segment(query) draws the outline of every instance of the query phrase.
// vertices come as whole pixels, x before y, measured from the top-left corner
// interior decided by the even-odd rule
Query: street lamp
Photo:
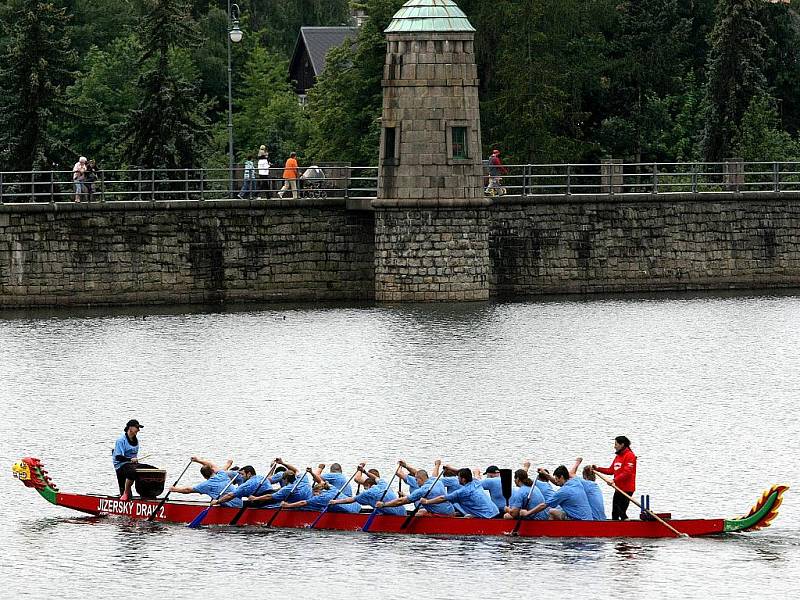
[[[232,83],[231,42],[238,43],[242,40],[243,33],[239,26],[240,10],[237,4],[233,4],[228,0],[228,35],[227,44],[228,74],[228,124],[229,158],[229,188],[231,196],[234,194],[234,159],[233,136],[232,107]]]

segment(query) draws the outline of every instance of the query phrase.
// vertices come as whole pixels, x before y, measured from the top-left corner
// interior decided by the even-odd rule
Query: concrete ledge
[[[437,208],[484,208],[491,205],[490,198],[484,198],[459,199],[449,198],[419,198],[405,199],[399,198],[391,199],[381,198],[372,201],[372,205],[375,209],[396,208],[422,208],[426,209]]]
[[[575,194],[569,195],[557,194],[547,195],[487,197],[491,205],[526,205],[549,204],[578,204],[597,203],[620,204],[636,204],[702,202],[711,203],[761,200],[766,201],[778,200],[795,201],[800,200],[800,191],[774,192],[760,192],[748,191],[746,192],[700,192],[696,193],[686,192],[651,194]]]
[[[345,208],[348,200],[344,198],[302,198],[300,199],[278,199],[256,200],[228,199],[196,201],[191,200],[167,201],[116,201],[84,203],[65,202],[47,203],[0,203],[0,214],[41,213],[98,212],[142,212],[197,211],[219,209],[235,209],[306,208],[310,207]]]

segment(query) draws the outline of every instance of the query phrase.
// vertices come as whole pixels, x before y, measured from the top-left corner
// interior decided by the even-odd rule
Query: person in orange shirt
[[[295,152],[291,152],[290,157],[285,163],[283,175],[285,182],[278,194],[281,199],[285,191],[291,188],[293,199],[298,199],[298,194],[297,179],[299,170]]]

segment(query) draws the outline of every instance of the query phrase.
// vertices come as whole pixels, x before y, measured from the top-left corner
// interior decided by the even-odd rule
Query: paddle
[[[189,528],[199,528],[210,510],[212,506],[211,502],[208,507],[207,507],[194,519],[188,525]],[[218,495],[216,499],[221,498],[227,490],[234,482],[236,480],[236,476],[234,476],[223,489]]]
[[[511,469],[500,469],[500,473],[502,494],[506,501],[506,507],[509,506],[510,499],[512,494],[512,481],[513,477]]]
[[[147,521],[152,522],[167,500],[171,492],[169,490],[167,493],[147,519]],[[190,460],[183,471],[174,483],[172,487],[176,486],[193,462]]]
[[[524,506],[520,508],[518,516],[516,520],[515,526],[510,534],[513,536],[517,536],[523,520],[521,513],[522,509],[527,510],[529,505],[530,499],[534,489],[535,489],[535,481],[532,481],[532,484],[525,501]]]
[[[287,500],[294,492],[298,486],[301,481],[305,478],[306,473],[303,472],[302,476],[297,476],[300,474],[296,474],[296,479],[294,485],[287,496]],[[283,507],[280,505],[265,526],[270,527],[279,513],[280,513]]]
[[[409,515],[401,526],[401,530],[406,529],[414,518],[422,505],[420,501],[419,503]],[[437,477],[433,484],[421,499],[427,499],[428,496],[444,474],[444,468],[441,472]]]
[[[268,473],[261,481],[252,495],[257,496],[262,487],[264,483],[269,481],[269,477],[273,474],[274,471],[277,466],[277,462],[272,462],[270,470]],[[229,525],[233,526],[237,524],[241,518],[243,514],[249,507],[243,503],[243,505],[237,513],[230,522]]]
[[[329,509],[331,505],[329,500],[329,502],[311,524],[306,527],[308,528],[314,529],[323,516]],[[350,483],[358,472],[358,469],[343,486],[339,488],[335,496],[331,500],[335,500]]]
[[[628,494],[615,485],[614,480],[609,479],[599,472],[595,470],[592,471],[601,479],[614,488],[614,489],[627,498],[636,505],[640,507],[640,509],[648,514],[660,523],[676,534],[677,537],[688,538],[688,534],[680,532],[657,515],[647,508],[645,508],[638,502]]]
[[[379,510],[380,510],[377,506],[378,502],[382,502],[390,489],[395,477],[397,477],[397,473],[399,469],[396,469],[394,474],[386,488],[384,489],[383,493],[378,501],[375,507],[365,523],[361,530],[363,532],[367,532],[371,525]]]

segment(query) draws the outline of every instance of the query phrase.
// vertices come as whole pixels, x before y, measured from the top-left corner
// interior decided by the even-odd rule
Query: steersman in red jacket
[[[593,465],[593,469],[601,473],[613,476],[615,485],[621,490],[631,496],[635,493],[636,483],[636,469],[637,457],[630,448],[631,442],[626,436],[616,436],[614,446],[616,455],[609,468],[602,468]],[[615,491],[612,502],[612,520],[628,520],[627,509],[630,503],[629,499],[619,491]]]

